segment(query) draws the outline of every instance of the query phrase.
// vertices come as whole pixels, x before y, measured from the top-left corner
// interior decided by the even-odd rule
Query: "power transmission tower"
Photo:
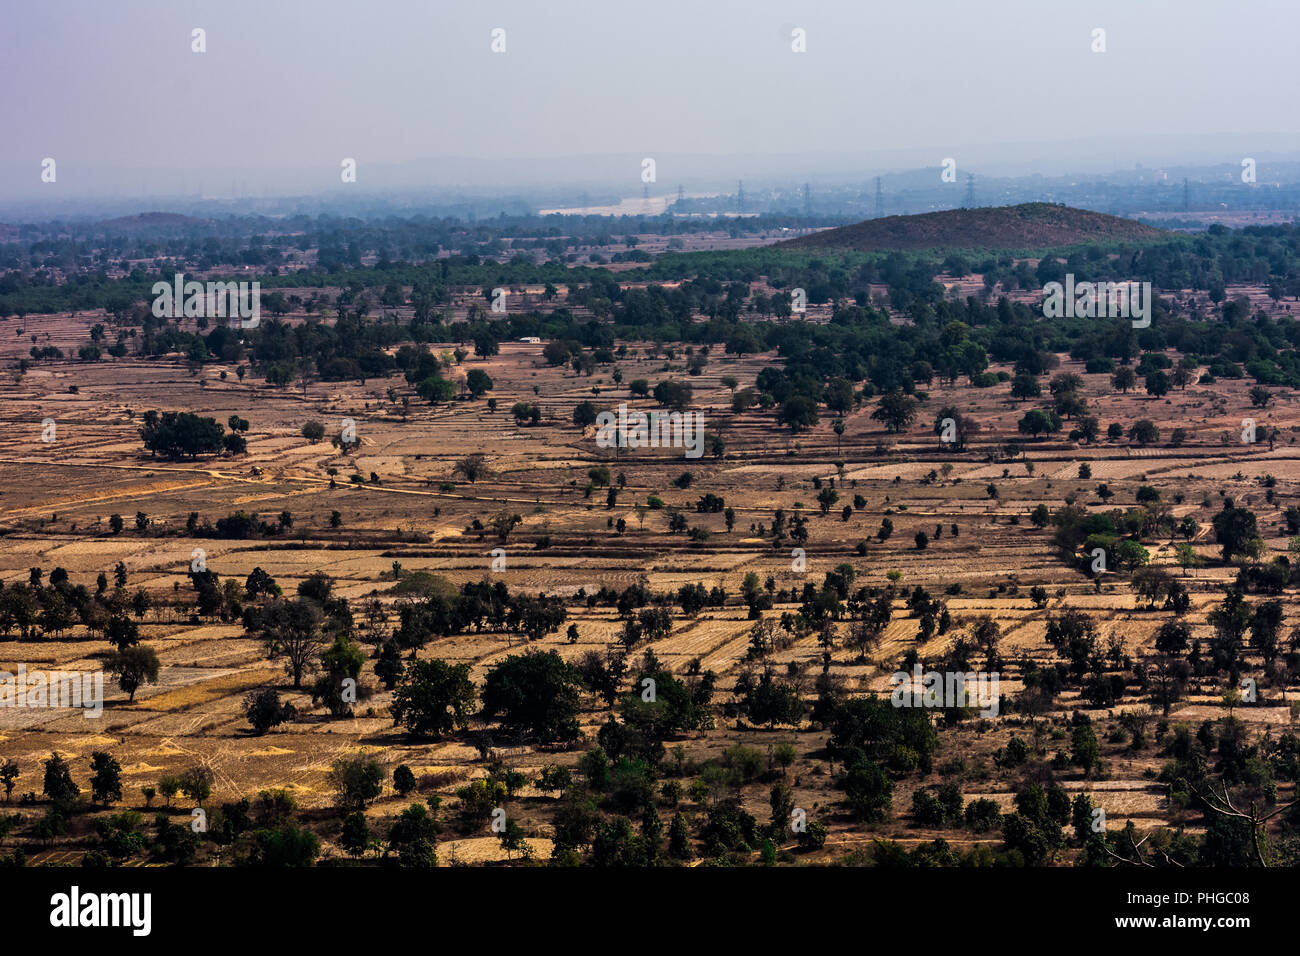
[[[684,201],[684,187],[679,183],[677,194],[677,203],[681,205]]]
[[[745,210],[745,198],[743,186],[743,181],[738,181],[738,186],[737,201],[738,211],[743,213]]]
[[[881,176],[875,177],[875,216],[881,219],[884,215],[884,208]]]
[[[1183,187],[1183,211],[1189,211],[1190,207],[1190,196],[1188,179],[1185,176]]]
[[[811,216],[811,195],[809,183],[805,182],[803,189],[803,198],[805,215]]]
[[[967,208],[975,208],[975,193],[974,191],[975,177],[973,173],[967,173],[967,186],[965,204]]]

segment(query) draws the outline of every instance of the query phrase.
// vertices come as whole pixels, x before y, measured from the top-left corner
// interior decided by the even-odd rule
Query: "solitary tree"
[[[265,688],[259,691],[250,691],[243,700],[243,708],[245,715],[256,734],[260,735],[284,722],[293,719],[297,711],[291,703],[281,703],[278,692],[273,688]]]
[[[1120,366],[1114,373],[1111,378],[1111,382],[1112,388],[1126,394],[1129,389],[1133,388],[1136,384],[1137,379],[1135,371],[1130,366]]]
[[[211,769],[203,765],[194,765],[180,775],[178,782],[180,792],[193,801],[201,808],[211,795],[215,777]]]
[[[117,679],[120,688],[129,695],[129,701],[133,702],[136,691],[145,683],[153,684],[157,682],[160,666],[156,653],[149,647],[137,644],[123,648],[110,656],[108,660],[108,668]]]
[[[271,658],[283,657],[295,689],[300,689],[303,675],[314,659],[323,643],[320,627],[320,612],[312,602],[304,600],[290,602],[281,600],[267,606],[261,617],[260,624],[261,635]]]
[[[101,803],[106,807],[122,798],[121,781],[121,767],[119,762],[105,751],[94,751],[92,755],[91,765],[92,775],[91,779],[92,801]]]
[[[1141,446],[1153,443],[1159,440],[1160,432],[1159,428],[1149,419],[1140,419],[1129,430],[1129,438]]]

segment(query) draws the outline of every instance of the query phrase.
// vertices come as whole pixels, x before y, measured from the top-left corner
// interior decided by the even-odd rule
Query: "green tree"
[[[493,381],[489,375],[481,369],[475,368],[466,375],[466,387],[473,398],[477,399],[487,392],[493,389],[494,385]]]
[[[1059,431],[1061,427],[1061,420],[1055,411],[1050,409],[1032,409],[1018,422],[1018,432],[1036,437],[1041,434]]]
[[[210,796],[215,779],[215,775],[211,769],[202,765],[194,765],[180,775],[178,782],[180,792],[201,807]]]
[[[1082,768],[1085,778],[1095,769],[1100,766],[1100,750],[1095,732],[1090,724],[1080,724],[1074,728],[1072,735],[1072,743],[1071,762]]]
[[[396,725],[401,725],[417,736],[438,739],[466,728],[476,695],[469,664],[452,664],[436,659],[414,661],[407,667],[403,680],[394,691],[390,712]]]
[[[341,632],[335,636],[333,644],[320,655],[321,676],[314,683],[312,689],[312,703],[324,702],[332,715],[338,717],[350,715],[356,699],[357,682],[366,657],[360,647]]]
[[[373,758],[359,755],[340,758],[333,763],[326,779],[334,789],[338,806],[347,811],[362,810],[381,795],[385,773],[379,762]]]
[[[393,776],[394,788],[400,796],[404,797],[416,788],[417,782],[414,773],[408,765],[403,764],[394,769]]]
[[[837,502],[839,497],[837,492],[833,488],[827,487],[823,487],[818,494],[817,499],[821,512],[823,516],[827,515],[831,507]]]
[[[816,401],[804,395],[793,395],[781,404],[777,417],[779,422],[789,428],[794,435],[815,426],[819,420]]]
[[[1012,380],[1010,393],[1012,397],[1022,401],[1029,398],[1037,398],[1043,393],[1037,376],[1027,373],[1021,373],[1014,376]]]
[[[438,375],[430,375],[417,383],[415,388],[417,395],[431,404],[435,405],[450,401],[456,394],[457,389],[455,383]]]
[[[355,811],[345,816],[340,837],[340,846],[351,856],[355,858],[362,855],[369,849],[371,841],[371,833],[364,813],[360,811]]]
[[[893,786],[886,773],[877,763],[861,758],[849,768],[843,783],[848,804],[853,813],[864,821],[879,822],[885,818],[892,803]]]
[[[504,827],[497,833],[500,844],[507,854],[508,860],[513,852],[522,852],[527,856],[529,851],[524,832],[515,819],[507,817]]]
[[[243,712],[256,734],[260,735],[284,722],[291,720],[296,716],[296,708],[290,703],[282,703],[278,693],[274,688],[265,688],[259,691],[250,691],[243,700]]]
[[[277,868],[310,866],[320,854],[319,839],[310,831],[292,822],[285,822],[278,827],[259,830],[252,834],[253,846],[248,859],[251,865]]]
[[[9,759],[0,764],[0,784],[3,784],[5,791],[5,797],[6,803],[10,801],[11,795],[17,780],[20,775],[20,768],[16,761]]]
[[[105,636],[109,643],[118,651],[124,650],[138,643],[139,637],[139,629],[137,624],[124,614],[116,615],[110,617],[105,628]]]
[[[286,670],[291,677],[295,689],[301,688],[302,678],[318,653],[324,639],[321,633],[321,613],[318,606],[310,600],[287,601],[277,600],[266,606],[254,620],[271,658],[284,658]]]
[[[91,781],[92,802],[100,802],[106,807],[122,799],[121,778],[121,764],[107,752],[93,751],[90,765],[92,773]]]
[[[106,662],[108,670],[117,678],[119,687],[129,695],[129,700],[133,702],[135,693],[144,683],[153,684],[157,682],[160,668],[158,657],[152,648],[140,645],[127,647],[109,656]]]
[[[504,728],[511,732],[533,736],[543,743],[563,742],[576,739],[580,735],[577,720],[582,682],[578,672],[553,651],[528,653],[508,657],[489,670],[483,689],[481,719],[488,720],[499,717]]]
[[[1224,560],[1229,562],[1237,555],[1249,555],[1253,549],[1252,543],[1258,536],[1256,518],[1254,514],[1245,508],[1236,507],[1231,499],[1225,499],[1222,510],[1211,519],[1216,541],[1221,546]]]
[[[893,390],[882,396],[875,411],[871,415],[872,419],[882,422],[890,433],[897,433],[907,430],[915,420],[919,406],[917,399],[898,390]]]
[[[1130,428],[1128,434],[1130,439],[1143,446],[1159,441],[1160,429],[1149,419],[1141,419]]]
[[[69,804],[80,794],[80,789],[72,779],[69,766],[63,758],[56,752],[44,763],[43,793],[57,804]]]
[[[1157,398],[1162,397],[1170,390],[1170,381],[1168,376],[1162,371],[1158,370],[1154,370],[1145,377],[1145,389],[1149,395]]]
[[[425,806],[417,803],[411,805],[401,813],[390,829],[388,837],[388,851],[397,853],[400,866],[408,868],[431,868],[437,866],[436,839],[440,829],[436,818]]]
[[[201,417],[189,412],[163,412],[149,411],[144,414],[143,426],[138,430],[145,447],[154,455],[161,454],[169,458],[178,458],[185,455],[193,458],[200,454],[216,454],[222,450],[224,429],[218,421],[209,417]]]
[[[690,860],[693,855],[689,827],[683,814],[679,812],[674,815],[669,828],[668,851],[670,857],[679,860]]]

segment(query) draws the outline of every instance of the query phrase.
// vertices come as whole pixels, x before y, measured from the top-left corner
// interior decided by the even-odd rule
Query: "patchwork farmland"
[[[1292,745],[1300,669],[1287,669],[1288,653],[1246,639],[1229,671],[1194,664],[1171,677],[1160,628],[1178,622],[1202,656],[1222,638],[1224,589],[1263,604],[1262,572],[1296,532],[1295,392],[1281,387],[1262,406],[1247,380],[1208,377],[1155,397],[1062,354],[1055,369],[1104,427],[1124,422],[1120,435],[1024,435],[1025,398],[955,379],[928,386],[915,419],[892,431],[865,396],[834,417],[791,430],[761,403],[735,399],[784,359],[777,353],[628,340],[593,368],[555,362],[542,344],[507,340],[470,355],[468,322],[460,339],[427,344],[459,397],[428,404],[398,371],[346,382],[307,377],[280,387],[232,362],[129,356],[105,362],[41,362],[4,381],[0,474],[0,594],[35,596],[31,620],[5,606],[3,667],[82,672],[111,670],[110,619],[120,616],[157,659],[157,675],[127,694],[108,674],[102,716],[58,708],[0,708],[0,757],[17,769],[7,847],[30,863],[74,860],[99,849],[126,809],[189,829],[199,804],[209,825],[184,849],[124,854],[121,862],[228,861],[256,851],[231,821],[246,813],[258,834],[294,819],[317,840],[320,857],[373,861],[402,850],[384,843],[415,801],[439,818],[436,857],[440,865],[578,858],[597,849],[571,836],[575,815],[590,814],[588,842],[622,818],[674,821],[673,859],[686,863],[721,854],[741,862],[763,852],[788,865],[868,861],[885,852],[942,852],[981,862],[1009,852],[1027,858],[997,820],[1024,808],[1026,787],[1045,785],[1105,820],[1097,843],[1071,837],[1036,862],[1068,862],[1090,852],[1125,857],[1124,827],[1197,841],[1214,822],[1169,768],[1190,732],[1214,751],[1233,738],[1263,761]],[[460,666],[477,689],[508,660],[553,653],[576,674],[576,734],[547,741],[472,711],[445,732],[417,733],[394,716],[394,694],[425,660]],[[869,773],[853,765],[842,702],[890,698],[895,672],[913,667],[997,672],[995,707],[949,706],[922,718],[937,734],[928,751],[878,752]],[[685,381],[715,443],[698,459],[674,449],[603,448],[582,408],[660,408],[636,382]],[[402,615],[480,584],[555,602],[563,616],[531,635],[497,621],[420,629]],[[239,452],[192,457],[151,454],[140,440],[148,411],[173,409],[242,422]],[[0,362],[17,363],[31,340],[72,348],[112,316],[94,311],[8,318],[0,326]],[[309,594],[327,616],[298,681],[255,612]],[[59,815],[41,789],[53,754],[88,794],[94,754],[110,754],[121,772],[116,797]],[[1142,559],[1096,572],[1084,542],[1061,534],[1083,512],[1123,515]],[[693,719],[647,741],[640,674],[667,674],[700,705]],[[1214,518],[1227,507],[1250,510],[1260,542],[1251,557],[1224,561]],[[318,687],[335,637],[358,655],[345,700]],[[1073,677],[1067,649],[1048,636],[1071,620],[1091,643]],[[285,714],[259,733],[248,702],[267,690]],[[779,686],[792,706],[762,710],[755,686]],[[942,441],[942,409],[959,409],[963,440]],[[57,614],[58,593],[90,594],[81,614]],[[1135,440],[1130,424],[1150,420],[1166,440]],[[379,775],[360,799],[346,773]],[[771,818],[795,811],[816,827],[790,828]],[[486,396],[465,391],[474,371],[491,379]],[[1013,380],[1015,364],[992,362],[985,374]],[[386,648],[397,658],[397,679],[381,679]],[[726,826],[758,827],[756,838],[728,837]],[[1261,437],[1248,445],[1237,436],[1249,418]],[[1288,845],[1279,817],[1262,829]],[[356,845],[357,815],[375,841]],[[493,827],[498,803],[514,829]],[[317,320],[290,312],[289,328]],[[238,533],[217,524],[242,514]]]

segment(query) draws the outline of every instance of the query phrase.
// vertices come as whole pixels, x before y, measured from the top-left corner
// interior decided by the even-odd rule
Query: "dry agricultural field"
[[[22,770],[14,797],[40,789],[41,764],[54,751],[67,758],[84,790],[92,751],[109,751],[122,763],[124,806],[144,809],[141,788],[201,762],[215,774],[213,804],[283,787],[320,829],[325,856],[340,856],[327,771],[337,758],[365,753],[416,772],[421,797],[439,795],[451,807],[456,790],[488,769],[468,737],[432,743],[410,737],[388,717],[389,697],[366,662],[355,716],[331,719],[236,620],[200,619],[173,605],[193,598],[188,574],[197,548],[220,579],[242,582],[260,566],[288,593],[311,573],[325,572],[354,607],[377,595],[395,627],[397,576],[425,570],[458,585],[484,579],[564,598],[577,643],[560,628],[533,645],[571,659],[618,645],[621,622],[614,607],[589,607],[574,595],[641,583],[658,594],[692,583],[726,589],[729,603],[686,618],[675,606],[672,630],[650,648],[677,675],[694,662],[718,675],[716,726],[670,743],[679,766],[719,759],[738,743],[768,754],[775,743],[792,742],[798,757],[785,773],[799,805],[831,828],[824,849],[796,856],[802,862],[834,861],[882,836],[910,845],[942,836],[960,850],[999,836],[913,827],[906,814],[915,787],[957,779],[967,801],[987,796],[1009,810],[1018,777],[993,759],[1014,733],[1051,751],[1068,748],[1068,719],[1079,693],[1069,689],[1048,715],[975,718],[943,732],[934,776],[910,775],[896,785],[889,819],[866,825],[844,812],[820,726],[753,728],[728,705],[730,687],[746,664],[751,622],[739,596],[746,573],[774,579],[778,596],[850,563],[860,587],[899,585],[892,620],[867,662],[838,643],[828,667],[853,692],[885,692],[905,652],[939,653],[965,623],[987,614],[1002,628],[1002,694],[1019,693],[1022,662],[1056,659],[1045,638],[1046,618],[1069,606],[1097,616],[1102,642],[1115,638],[1130,655],[1146,654],[1169,612],[1146,610],[1120,573],[1104,576],[1100,587],[1058,558],[1047,530],[1028,521],[1037,504],[1060,508],[1068,495],[1095,509],[1103,481],[1114,494],[1109,506],[1130,507],[1141,484],[1159,489],[1176,519],[1195,517],[1204,569],[1178,569],[1171,540],[1151,546],[1152,562],[1168,566],[1192,592],[1188,622],[1200,639],[1211,633],[1205,617],[1237,570],[1220,562],[1208,523],[1226,495],[1256,512],[1269,550],[1285,552],[1288,538],[1281,514],[1300,484],[1295,396],[1283,388],[1267,410],[1252,409],[1243,381],[1188,386],[1156,400],[1136,390],[1124,395],[1064,356],[1059,371],[1082,374],[1091,411],[1105,425],[1145,418],[1190,432],[1182,447],[1070,443],[1063,434],[1023,443],[1023,456],[1001,454],[1026,408],[999,390],[936,384],[912,429],[889,435],[861,404],[836,437],[828,420],[794,437],[759,409],[733,414],[725,375],[747,386],[776,356],[710,354],[692,403],[726,443],[724,456],[689,460],[673,449],[612,452],[571,421],[576,403],[629,401],[626,381],[683,376],[681,361],[628,341],[621,387],[604,367],[589,377],[544,363],[540,344],[505,342],[492,358],[465,357],[452,376],[480,368],[493,377],[496,411],[483,400],[403,405],[388,393],[412,394],[400,375],[359,384],[310,381],[276,389],[229,366],[131,358],[102,363],[50,362],[0,383],[0,578],[8,587],[57,568],[88,588],[124,563],[130,591],[146,589],[154,606],[139,622],[141,638],[161,659],[159,681],[141,688],[132,702],[108,679],[103,716],[89,719],[77,711],[0,709],[0,759],[14,759]],[[1155,775],[1163,761],[1155,747],[1136,752],[1107,737],[1121,709],[1152,706],[1130,695],[1116,711],[1093,711],[1106,769],[1088,780],[1076,769],[1058,776],[1069,792],[1088,792],[1113,827],[1196,824],[1196,815],[1172,806]],[[148,409],[179,409],[249,420],[247,455],[155,460],[142,447],[137,428]],[[78,624],[60,633],[0,640],[0,668],[98,670],[107,644]],[[0,364],[24,355],[31,334],[71,352],[103,314],[37,316],[0,323]],[[471,664],[474,680],[521,647],[521,637],[488,631],[438,638],[418,656]],[[191,511],[210,521],[239,510],[270,522],[289,511],[293,526],[280,536],[245,541],[192,537],[184,530]],[[248,691],[271,685],[298,708],[298,717],[263,735],[252,735],[240,705]],[[555,797],[529,785],[510,804],[537,856],[547,856]],[[1279,735],[1293,728],[1295,686],[1267,688],[1259,705],[1235,711],[1251,730]],[[923,646],[903,598],[918,585],[946,599],[954,627]],[[755,531],[779,509],[808,518],[806,569]],[[495,747],[508,765],[533,777],[547,765],[574,765],[581,753],[497,738]],[[486,831],[442,835],[440,863],[505,859],[499,840]],[[1168,719],[1192,725],[1222,714],[1223,684],[1198,679]],[[963,452],[941,446],[929,425],[945,404],[963,408],[981,427]],[[813,632],[773,655],[778,670],[797,662],[809,703],[824,651]],[[80,859],[88,824],[47,845],[19,836],[32,862]],[[505,569],[493,570],[494,535],[470,527],[504,510],[523,518],[505,545]],[[602,487],[585,495],[588,469],[604,463],[626,483],[611,509]],[[388,786],[366,812],[379,828],[410,802]],[[1245,417],[1280,431],[1276,444],[1243,445],[1235,438]],[[729,532],[721,514],[696,514],[694,504],[705,492],[722,496],[736,516]],[[743,806],[761,822],[769,817],[767,786],[740,787]],[[600,700],[583,695],[582,731],[592,740],[608,713]],[[454,472],[457,461],[485,454],[492,473],[472,484]],[[707,540],[669,532],[668,515],[680,507]],[[541,422],[518,425],[509,410],[517,400],[540,404]],[[360,445],[348,455],[328,442],[352,419]],[[840,501],[822,515],[815,482],[835,482]],[[326,424],[326,440],[312,443],[300,434],[309,419]],[[857,494],[865,500],[845,521],[839,509]],[[1036,607],[1028,592],[1046,587],[1047,607]],[[170,812],[185,821],[191,809],[177,797]],[[884,517],[894,525],[888,541],[876,536]],[[42,440],[44,420],[55,420],[53,441]],[[799,608],[780,599],[768,617]],[[684,470],[694,477],[687,489],[672,484]],[[666,507],[639,510],[654,495]]]

